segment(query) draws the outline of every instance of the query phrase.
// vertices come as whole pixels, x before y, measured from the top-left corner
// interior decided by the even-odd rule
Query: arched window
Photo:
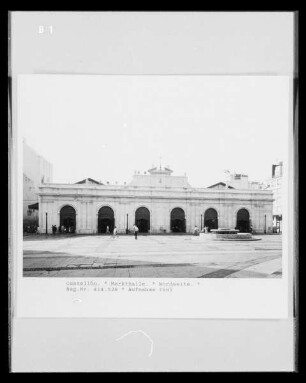
[[[98,215],[98,233],[111,233],[113,230],[115,225],[114,212],[112,208],[107,206],[106,206],[99,208]]]
[[[75,209],[71,206],[69,205],[65,205],[67,206],[62,207],[60,211],[60,230],[61,232],[70,233],[74,233],[76,229],[76,213]]]
[[[172,232],[178,232],[185,233],[186,231],[185,213],[183,209],[179,208],[175,208],[171,211],[170,220],[170,227]]]
[[[146,233],[150,230],[150,211],[145,207],[141,207],[137,209],[135,213],[135,223],[137,226],[139,230],[139,232]]]

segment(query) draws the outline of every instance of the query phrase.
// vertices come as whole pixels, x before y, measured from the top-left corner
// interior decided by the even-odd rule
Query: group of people
[[[31,224],[29,225],[24,226],[24,232],[29,233],[37,233],[39,229],[40,228],[36,225]]]
[[[57,231],[60,233],[74,233],[74,227],[72,226],[66,226],[62,225],[57,228],[57,225],[52,225],[51,230],[52,228],[52,234],[55,235]],[[33,227],[27,226],[25,229],[26,232],[31,233],[39,233],[39,227],[37,226]],[[139,229],[137,225],[135,223],[133,226],[133,231],[135,239],[137,240],[138,236]],[[116,226],[115,226],[112,233],[112,237],[114,238],[118,237],[118,230]],[[195,236],[199,235],[200,231],[200,229],[195,225],[193,232]],[[208,226],[204,226],[204,228],[200,232],[207,233],[211,230]],[[106,233],[110,233],[110,229],[108,225],[106,228]],[[252,227],[251,230],[252,232]]]
[[[74,233],[74,227],[72,226],[66,226],[62,225],[58,227],[56,226],[58,225],[53,225],[51,226],[52,232],[52,234],[55,235],[57,231],[60,233]]]
[[[133,226],[133,230],[135,239],[137,240],[137,236],[139,231],[139,229],[136,224],[134,225]],[[113,230],[113,233],[112,238],[117,238],[118,236],[118,230],[116,226],[115,226]],[[107,225],[107,229],[106,232],[109,233],[109,228]]]
[[[74,227],[72,226],[66,226],[62,225],[58,227],[56,226],[58,225],[52,225],[51,228],[52,234],[54,234],[55,235],[57,231],[60,233],[74,233]],[[38,234],[40,233],[40,229],[39,226],[35,225],[28,225],[24,227],[24,232],[29,233],[34,233]]]
[[[204,233],[209,233],[210,231],[210,227],[208,226],[204,226],[203,230],[201,231]]]
[[[193,233],[195,236],[199,235],[200,231],[199,229],[196,224],[193,231]],[[211,229],[207,226],[203,226],[205,227],[201,230],[202,233],[208,233],[210,230]]]

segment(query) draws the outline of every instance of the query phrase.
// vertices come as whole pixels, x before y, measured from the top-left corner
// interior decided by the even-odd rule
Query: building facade
[[[135,174],[130,184],[120,185],[105,185],[92,179],[88,179],[75,184],[42,184],[39,188],[39,225],[43,233],[46,229],[50,232],[51,225],[55,225],[62,230],[83,234],[97,234],[112,231],[115,225],[120,233],[125,233],[132,230],[133,224],[137,224],[141,232],[153,234],[177,232],[178,233],[192,233],[196,224],[201,230],[205,226],[211,228],[236,228],[245,232],[252,230],[256,233],[272,232],[273,196],[270,190],[240,190],[233,188],[221,188],[213,186],[209,188],[194,188],[189,184],[186,176],[173,176],[171,169],[164,167],[150,169],[146,174]]]

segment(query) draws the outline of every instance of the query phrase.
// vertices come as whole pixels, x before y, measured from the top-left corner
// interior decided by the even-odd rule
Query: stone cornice
[[[39,194],[42,195],[50,194],[59,195],[64,195],[71,194],[81,196],[96,196],[94,195],[105,196],[110,194],[123,197],[129,194],[136,197],[144,194],[152,196],[153,194],[157,195],[162,194],[171,194],[175,193],[183,195],[190,195],[194,196],[202,194],[220,196],[221,199],[225,195],[253,195],[267,196],[272,195],[272,190],[240,189],[217,189],[202,188],[204,189],[196,188],[171,188],[127,187],[121,186],[117,187],[109,186],[100,186],[86,185],[86,187],[74,184],[70,185],[64,184],[47,184],[39,186]]]
[[[175,196],[171,195],[167,196],[159,195],[121,195],[105,194],[101,195],[81,194],[83,195],[78,194],[64,193],[66,194],[50,193],[44,193],[39,195],[46,200],[46,197],[52,197],[52,199],[63,198],[71,198],[82,201],[82,198],[96,199],[100,200],[101,198],[106,199],[119,200],[131,200],[135,199],[140,200],[163,200],[167,201],[171,200],[180,201],[196,201],[217,203],[241,201],[248,202],[256,203],[257,201],[262,203],[265,202],[273,202],[273,196],[268,195],[254,196],[240,194],[239,196],[235,195],[236,196],[219,197],[221,196],[196,196],[192,195],[186,196]]]

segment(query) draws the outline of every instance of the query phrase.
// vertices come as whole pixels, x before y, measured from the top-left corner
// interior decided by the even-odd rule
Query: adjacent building
[[[226,185],[228,185],[228,187],[232,187],[236,189],[243,189],[241,190],[249,189],[262,190],[266,188],[265,184],[262,182],[253,181],[249,181],[248,176],[249,175],[238,173],[233,173],[227,172],[228,176],[227,175]]]
[[[248,179],[248,175],[244,174],[231,173],[227,171],[227,178],[226,183],[218,183],[220,188],[229,188],[233,187],[236,189],[240,189],[271,190],[273,194],[273,232],[280,233],[282,232],[282,214],[283,174],[283,163],[284,162],[280,161],[272,165],[272,171],[271,178],[260,182],[250,181]],[[220,186],[222,184],[225,186]]]
[[[52,182],[53,172],[52,164],[37,153],[23,140],[23,218],[24,230],[33,230],[33,228],[39,224],[38,203],[38,187],[45,182],[48,183]]]
[[[273,221],[273,191],[256,188],[236,188],[235,184],[231,185],[221,182],[206,188],[195,188],[190,185],[186,176],[174,176],[170,167],[154,167],[143,174],[134,174],[130,183],[122,185],[115,185],[105,184],[89,178],[74,184],[42,183],[39,187],[39,225],[41,230],[50,232],[51,225],[55,225],[61,230],[83,234],[96,234],[111,231],[116,226],[119,233],[125,233],[131,230],[134,224],[138,225],[140,232],[153,234],[164,233],[192,233],[195,226],[201,229],[205,226],[211,228],[237,228],[244,233],[252,230],[256,233],[272,232]]]
[[[283,162],[281,161],[276,164],[272,164],[272,173],[271,178],[265,181],[266,190],[271,190],[273,193],[273,231],[281,233],[282,231],[282,202],[283,180]]]

